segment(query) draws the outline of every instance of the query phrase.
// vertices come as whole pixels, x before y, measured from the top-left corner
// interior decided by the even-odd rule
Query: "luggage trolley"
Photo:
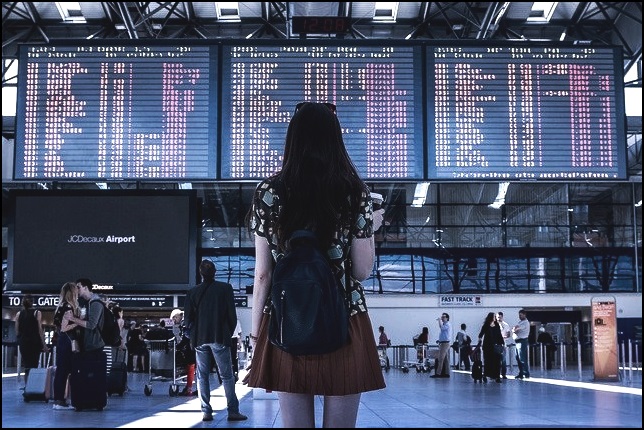
[[[418,344],[414,346],[409,346],[409,348],[414,348],[415,354],[412,353],[411,356],[417,356],[415,361],[408,360],[403,362],[402,371],[407,374],[411,368],[415,368],[418,373],[429,373],[435,366],[435,361],[438,355],[438,347],[431,347],[427,344]]]
[[[144,340],[150,357],[148,366],[149,370],[149,378],[144,387],[144,394],[149,397],[152,393],[152,384],[156,382],[171,382],[169,386],[168,393],[171,396],[177,396],[179,392],[178,380],[182,379],[177,377],[176,352],[176,343],[174,338],[166,340]],[[172,377],[167,377],[159,375],[153,377],[152,373],[152,356],[154,352],[167,352],[172,354]]]
[[[378,353],[379,357],[380,367],[386,371],[389,371],[390,367],[390,361],[387,352],[388,345],[377,345]]]

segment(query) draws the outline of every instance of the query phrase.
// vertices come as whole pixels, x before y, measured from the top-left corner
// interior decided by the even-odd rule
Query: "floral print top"
[[[372,200],[366,189],[362,196],[360,210],[355,221],[352,226],[347,225],[337,232],[334,240],[334,244],[327,252],[335,273],[346,291],[351,315],[367,311],[363,287],[360,282],[351,276],[350,238],[370,238],[373,234],[373,216]],[[267,239],[275,263],[283,254],[283,250],[278,249],[278,242],[275,224],[281,209],[280,198],[272,179],[266,179],[259,184],[254,195],[250,223],[250,229],[257,235]]]

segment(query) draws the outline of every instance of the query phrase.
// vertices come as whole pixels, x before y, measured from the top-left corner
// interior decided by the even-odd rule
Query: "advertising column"
[[[612,296],[602,296],[591,298],[592,319],[594,379],[606,381],[619,381],[619,368],[616,314],[616,299]]]

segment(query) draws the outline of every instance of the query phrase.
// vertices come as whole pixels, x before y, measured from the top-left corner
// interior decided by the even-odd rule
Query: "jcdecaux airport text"
[[[71,235],[68,240],[68,243],[114,243],[118,244],[123,243],[135,243],[136,239],[134,235],[130,236],[122,236],[108,235],[104,237],[89,236],[77,235]]]

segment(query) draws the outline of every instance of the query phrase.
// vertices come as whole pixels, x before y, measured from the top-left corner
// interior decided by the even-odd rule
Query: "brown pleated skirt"
[[[269,391],[336,396],[354,394],[386,388],[380,364],[371,322],[367,312],[354,314],[349,320],[349,343],[338,350],[329,354],[317,355],[295,356],[285,352],[272,345],[268,339],[268,315],[264,313],[253,357],[248,382],[249,387],[263,388]]]

